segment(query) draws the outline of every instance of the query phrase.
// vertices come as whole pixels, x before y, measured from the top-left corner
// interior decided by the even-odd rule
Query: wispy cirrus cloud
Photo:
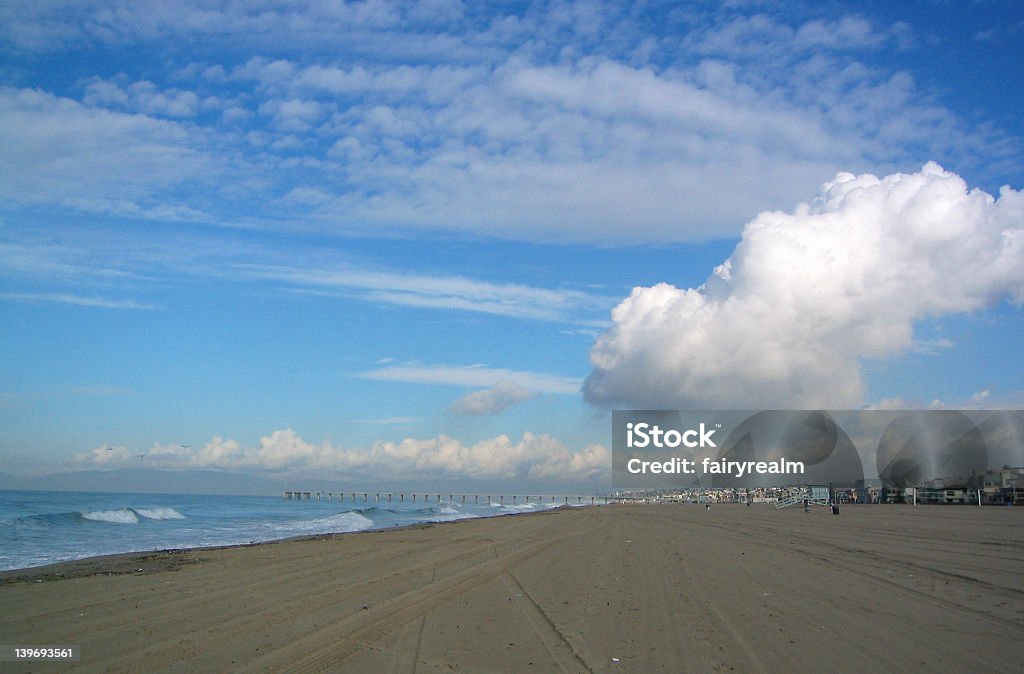
[[[74,287],[78,292],[7,292],[0,297],[9,301],[52,302],[111,308],[155,309],[157,305],[105,297],[111,293],[130,294],[191,280],[244,283],[261,282],[276,290],[311,293],[342,299],[443,311],[467,311],[518,319],[561,322],[577,325],[604,327],[615,297],[569,288],[548,288],[518,283],[505,283],[453,274],[442,270],[413,273],[369,263],[352,256],[337,255],[321,249],[292,245],[284,249],[249,241],[240,245],[236,239],[213,232],[181,238],[171,234],[93,231],[87,237],[72,229],[54,228],[46,234],[23,236],[0,231],[0,275],[33,285]],[[89,297],[79,291],[84,286],[92,287],[97,294]],[[278,262],[302,259],[305,266]]]
[[[462,366],[409,364],[388,366],[359,373],[359,377],[373,380],[425,384],[478,387],[494,387],[504,382],[517,388],[532,392],[575,395],[579,393],[582,380],[577,378],[554,374],[523,371],[477,365]]]
[[[914,339],[909,351],[918,355],[934,356],[952,348],[956,345],[951,339],[941,338],[935,338],[933,339]]]
[[[155,305],[137,302],[133,300],[119,300],[93,296],[89,297],[62,293],[0,293],[0,300],[33,303],[55,303],[97,308],[110,309],[144,310],[149,311],[157,309]]]
[[[470,311],[526,319],[572,322],[597,319],[597,312],[606,312],[611,305],[610,298],[570,289],[551,289],[519,284],[499,283],[451,275],[408,274],[347,265],[329,269],[304,268],[268,265],[246,265],[241,268],[241,272],[256,278],[274,280],[294,287],[312,290],[349,292],[368,301],[414,307]]]
[[[450,410],[456,414],[470,416],[483,416],[499,414],[537,396],[538,394],[514,383],[502,380],[490,388],[468,394],[457,400],[450,406]]]

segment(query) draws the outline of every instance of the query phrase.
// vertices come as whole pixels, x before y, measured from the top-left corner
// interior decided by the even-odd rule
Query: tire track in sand
[[[536,601],[518,580],[512,572],[503,575],[503,579],[510,591],[516,603],[551,657],[561,671],[567,674],[577,672],[594,672],[593,668],[589,666],[577,652],[561,630],[551,620]]]
[[[245,671],[302,672],[321,672],[328,671],[392,632],[477,587],[498,578],[525,561],[572,537],[588,533],[589,529],[566,534],[559,532],[531,545],[520,547],[496,559],[484,561],[420,588],[400,594],[354,615],[318,630],[259,660],[251,663]]]
[[[670,527],[673,522],[656,515],[648,518],[642,525],[650,528],[655,541],[666,551],[665,558],[675,557],[675,562],[679,564],[678,576],[687,579],[686,584],[696,603],[704,608],[712,622],[728,634],[732,644],[747,662],[742,665],[744,671],[763,672],[774,671],[758,655],[756,649],[749,638],[719,606],[719,602],[706,591],[706,578],[695,572],[689,560],[689,556],[692,552],[680,539],[670,540],[658,536],[665,529],[652,526],[657,518],[667,522]]]

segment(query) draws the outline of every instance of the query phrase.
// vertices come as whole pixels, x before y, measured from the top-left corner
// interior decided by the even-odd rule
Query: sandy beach
[[[825,510],[775,509],[769,506],[620,505],[572,509],[232,548],[116,556],[0,574],[0,645],[79,644],[80,662],[0,663],[2,671],[534,672],[1022,671],[1024,662],[1024,512],[1018,508],[845,506],[837,517]]]

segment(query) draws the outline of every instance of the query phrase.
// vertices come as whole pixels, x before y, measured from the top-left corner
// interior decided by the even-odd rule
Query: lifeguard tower
[[[801,485],[784,498],[779,500],[776,504],[776,508],[780,509],[796,505],[806,505],[804,506],[816,505],[827,507],[832,504],[831,493],[831,489],[829,485]]]

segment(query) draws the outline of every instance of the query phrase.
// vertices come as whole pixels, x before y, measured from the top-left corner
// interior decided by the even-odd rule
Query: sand
[[[102,558],[0,575],[0,644],[78,644],[82,649],[79,663],[0,663],[1,671],[534,672],[707,672],[1024,671],[1024,508],[938,506],[844,506],[837,517],[824,508],[776,510],[769,506],[613,505],[219,549]]]

